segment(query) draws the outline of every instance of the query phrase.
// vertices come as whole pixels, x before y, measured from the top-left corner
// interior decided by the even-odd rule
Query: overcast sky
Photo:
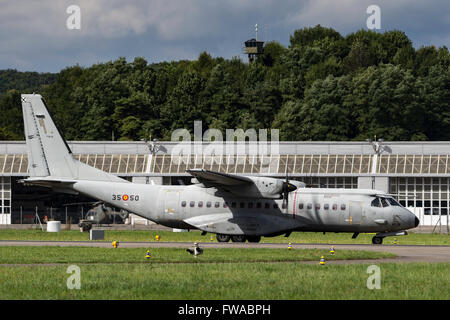
[[[57,72],[65,67],[77,64],[88,67],[95,63],[104,62],[123,56],[130,62],[137,56],[142,56],[149,62],[169,61],[184,59],[196,59],[201,52],[205,50],[214,56],[228,58],[239,56],[246,61],[243,51],[243,42],[255,36],[254,24],[259,24],[258,38],[265,41],[275,40],[287,46],[290,34],[296,29],[319,24],[336,29],[343,35],[362,29],[367,29],[367,20],[370,15],[366,12],[369,5],[379,5],[381,12],[381,32],[396,29],[404,31],[410,38],[416,48],[423,45],[450,46],[450,0],[261,0],[51,0],[0,0],[0,69],[14,68],[23,71]],[[67,20],[74,22],[67,10],[71,4],[80,7],[81,29],[67,29]]]

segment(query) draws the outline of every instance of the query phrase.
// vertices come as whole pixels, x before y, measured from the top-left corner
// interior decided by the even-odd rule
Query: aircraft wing
[[[239,186],[250,185],[254,184],[254,181],[248,177],[223,173],[208,170],[200,169],[189,169],[185,171],[194,177],[201,183],[202,183],[206,186]]]

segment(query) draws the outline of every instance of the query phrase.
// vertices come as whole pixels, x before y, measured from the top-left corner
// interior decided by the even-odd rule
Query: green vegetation
[[[280,140],[363,140],[376,135],[387,140],[450,140],[450,53],[446,47],[438,48],[431,46],[415,49],[405,33],[397,30],[381,33],[362,30],[343,36],[334,30],[319,26],[295,30],[290,38],[290,45],[286,47],[274,41],[266,43],[265,52],[255,63],[248,64],[238,59],[214,58],[204,51],[195,61],[178,61],[150,64],[140,56],[129,62],[122,58],[85,68],[77,65],[65,68],[56,74],[23,73],[12,70],[0,71],[0,140],[23,140],[23,129],[20,93],[38,92],[43,95],[58,124],[68,140],[109,140],[113,137],[118,140],[137,140],[150,135],[161,140],[170,140],[174,129],[185,128],[193,132],[193,121],[202,119],[204,132],[211,127],[221,130],[228,128],[269,128],[280,129]]]
[[[67,269],[68,265],[54,266],[28,266],[0,267],[0,282],[2,286],[0,293],[0,299],[162,299],[231,299],[235,300],[248,299],[387,299],[450,299],[450,286],[446,285],[450,282],[450,263],[408,263],[404,264],[386,263],[376,263],[381,269],[381,289],[369,290],[366,285],[369,276],[366,265],[351,264],[347,265],[334,265],[330,263],[324,266],[317,264],[289,263],[222,263],[148,264],[113,264],[79,265],[81,272],[81,290],[69,290],[66,285],[69,275]]]
[[[195,258],[182,248],[150,248],[151,259],[147,261],[145,257],[147,248],[120,248],[62,247],[5,246],[0,248],[0,264],[29,264],[52,263],[78,263],[82,264],[89,263],[183,263],[210,263],[253,262],[319,261],[322,255],[331,260],[345,260],[391,258],[396,256],[390,253],[354,250],[340,250],[334,255],[329,255],[329,250],[317,249],[275,249],[259,248],[255,249],[219,248],[206,248],[203,254]]]
[[[186,232],[158,231],[153,230],[149,231],[138,230],[132,231],[112,230],[105,232],[105,241],[110,242],[115,240],[120,241],[129,241],[150,242],[155,241],[155,235],[160,235],[160,241],[167,242],[171,241],[192,242],[208,242],[217,241],[214,234],[208,234],[202,237],[200,232],[196,231]],[[352,233],[326,233],[326,234],[315,232],[293,232],[288,238],[281,236],[267,238],[263,237],[261,242],[266,243],[313,243],[336,244],[372,244],[371,240],[374,234],[361,234],[355,239],[351,239]],[[82,233],[78,231],[62,231],[58,233],[51,233],[39,230],[22,230],[0,229],[0,240],[37,240],[60,241],[89,241],[89,233]],[[429,234],[409,233],[409,235],[396,237],[398,244],[405,245],[450,245],[450,235],[444,234]],[[392,244],[394,237],[386,237],[383,244]]]

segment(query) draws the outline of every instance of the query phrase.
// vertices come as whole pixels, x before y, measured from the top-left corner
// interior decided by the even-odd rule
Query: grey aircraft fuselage
[[[387,205],[374,206],[373,201],[378,198],[393,199],[379,191],[356,189],[299,188],[289,194],[288,208],[283,208],[283,200],[256,198],[248,198],[225,195],[215,188],[200,187],[196,185],[182,186],[149,185],[128,183],[106,183],[94,181],[80,181],[73,184],[73,189],[81,193],[134,213],[162,225],[175,228],[190,229],[196,228],[209,232],[232,235],[260,235],[264,236],[282,234],[291,231],[348,232],[358,233],[399,231],[416,227],[415,215],[401,205],[392,205],[385,201]]]

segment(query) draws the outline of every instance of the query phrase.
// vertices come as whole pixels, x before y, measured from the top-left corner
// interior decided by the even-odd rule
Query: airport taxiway
[[[354,244],[333,244],[336,252],[340,250],[359,250],[385,252],[389,252],[394,254],[398,257],[383,259],[359,260],[335,260],[329,263],[339,264],[342,263],[363,263],[386,262],[450,262],[450,246],[431,245],[388,245]],[[49,246],[78,247],[82,246],[89,247],[99,247],[112,248],[111,242],[99,241],[37,241],[15,240],[0,240],[0,246]],[[199,244],[203,249],[214,248],[240,248],[244,249],[251,248],[267,248],[278,249],[287,248],[288,243],[236,243],[200,242]],[[192,246],[192,242],[163,242],[152,241],[148,242],[120,242],[119,245],[122,248],[186,248]],[[331,245],[327,244],[312,244],[292,243],[292,249],[330,249]]]

